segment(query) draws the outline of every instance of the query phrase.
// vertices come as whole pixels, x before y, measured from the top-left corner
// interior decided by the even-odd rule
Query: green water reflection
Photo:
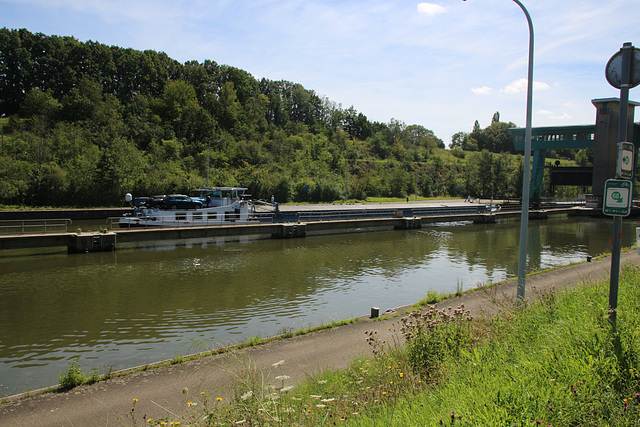
[[[58,372],[65,370],[69,359],[79,356],[84,369],[120,369],[238,342],[253,336],[268,336],[321,323],[365,315],[373,305],[385,309],[412,303],[424,297],[429,289],[445,293],[453,292],[459,282],[467,289],[483,283],[499,281],[516,274],[519,233],[518,221],[488,225],[438,224],[411,231],[384,231],[308,237],[304,239],[270,240],[162,242],[149,247],[121,249],[112,253],[72,255],[48,251],[0,252],[0,393],[4,395],[57,383]],[[570,263],[608,251],[612,224],[609,220],[571,219],[531,222],[529,240],[529,271]],[[625,220],[623,246],[635,244],[635,224]]]

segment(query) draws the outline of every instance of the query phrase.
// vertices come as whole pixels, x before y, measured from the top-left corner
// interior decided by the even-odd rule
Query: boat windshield
[[[247,188],[237,187],[206,187],[195,190],[199,195],[202,200],[206,201],[207,206],[218,206],[231,204],[238,200],[242,199]]]

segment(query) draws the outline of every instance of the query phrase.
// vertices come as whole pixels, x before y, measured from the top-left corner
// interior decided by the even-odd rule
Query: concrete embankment
[[[471,221],[477,223],[495,223],[497,218],[516,218],[520,216],[517,211],[484,213],[472,212],[467,213],[423,210],[420,214],[409,217],[400,216],[380,217],[370,214],[376,210],[368,210],[369,217],[341,219],[332,219],[328,216],[315,217],[307,222],[267,223],[250,223],[208,226],[202,226],[167,228],[157,228],[117,229],[107,233],[63,233],[19,234],[0,236],[0,249],[16,249],[42,247],[67,246],[70,253],[100,252],[115,250],[117,244],[159,240],[194,239],[254,235],[270,235],[274,238],[284,239],[306,237],[308,233],[335,232],[346,229],[391,228],[405,230],[421,228],[423,223]],[[562,215],[573,213],[575,207],[530,212],[530,218],[546,219],[552,214]]]

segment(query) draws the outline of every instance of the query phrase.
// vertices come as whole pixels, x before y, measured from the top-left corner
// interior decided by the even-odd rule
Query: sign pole
[[[615,330],[616,326],[620,263],[622,220],[622,216],[614,216],[612,235],[612,252],[610,274],[609,307],[610,312],[609,314],[610,322]],[[631,43],[624,43],[621,51],[622,55],[621,62],[620,78],[621,82],[620,89],[620,107],[618,131],[618,141],[622,142],[627,140],[627,128],[628,108],[631,62],[634,49]]]

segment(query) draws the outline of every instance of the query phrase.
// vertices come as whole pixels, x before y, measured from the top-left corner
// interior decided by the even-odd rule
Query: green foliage
[[[618,314],[618,329],[613,331],[608,320],[607,282],[558,295],[553,291],[539,292],[537,296],[540,302],[523,309],[505,312],[485,325],[486,338],[483,343],[461,353],[458,357],[447,359],[440,365],[441,372],[446,373],[446,380],[434,389],[416,396],[408,396],[387,411],[378,411],[366,420],[361,420],[360,425],[436,425],[440,424],[497,426],[510,425],[602,425],[619,426],[636,425],[640,414],[640,372],[638,366],[640,355],[640,312],[640,293],[635,285],[640,278],[640,268],[635,267],[623,269],[620,285],[620,310]]]
[[[401,331],[406,341],[407,358],[416,373],[425,378],[433,377],[438,372],[440,363],[449,358],[457,358],[463,350],[468,350],[472,342],[470,323],[472,319],[468,311],[465,311],[463,306],[453,309],[438,309],[434,306],[430,306],[427,311],[423,313],[418,309],[401,319]]]
[[[369,197],[401,197],[418,192],[425,196],[465,196],[469,193],[496,192],[517,169],[509,160],[496,176],[496,157],[491,157],[493,167],[488,168],[489,155],[483,151],[511,151],[509,125],[496,121],[487,129],[453,135],[452,144],[457,149],[451,156],[440,139],[430,129],[393,119],[387,123],[371,122],[353,107],[345,108],[296,83],[255,78],[246,71],[209,61],[179,63],[161,52],[132,50],[93,42],[80,42],[76,39],[1,28],[0,37],[0,107],[2,142],[0,146],[0,204],[91,207],[122,205],[125,192],[141,195],[185,193],[206,184],[208,158],[210,185],[244,185],[255,198],[269,199],[272,194],[281,202],[327,202],[343,198],[346,172],[349,197],[363,200]],[[470,150],[482,152],[482,162],[464,153]],[[483,168],[483,179],[478,181],[477,168]]]
[[[69,361],[67,371],[59,373],[59,381],[61,389],[70,389],[82,384],[86,382],[86,375],[82,369],[78,358],[75,358]]]

